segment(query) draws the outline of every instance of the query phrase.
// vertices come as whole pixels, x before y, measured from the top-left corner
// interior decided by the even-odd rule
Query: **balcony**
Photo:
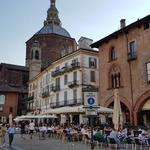
[[[55,77],[60,75],[61,74],[61,70],[56,70],[52,72],[52,77]]]
[[[73,81],[68,83],[68,87],[71,88],[75,88],[73,87],[79,86],[79,81],[75,80]]]
[[[60,91],[60,85],[55,85],[57,86],[52,86],[51,89],[51,91],[55,92]]]
[[[137,59],[137,55],[136,52],[132,53],[134,52],[129,52],[128,55],[128,61],[136,60]]]
[[[42,98],[45,98],[50,96],[50,95],[49,91],[44,92],[42,94]]]
[[[56,102],[51,103],[50,106],[53,108],[57,108],[67,106],[71,106],[78,105],[82,104],[82,103],[81,99],[78,99],[74,98],[76,99],[67,100]]]

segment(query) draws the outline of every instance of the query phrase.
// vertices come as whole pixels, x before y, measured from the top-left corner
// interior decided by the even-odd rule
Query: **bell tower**
[[[40,45],[38,41],[34,41],[31,48],[30,59],[31,57],[30,61],[29,70],[29,80],[30,80],[34,77],[41,72],[41,50]]]

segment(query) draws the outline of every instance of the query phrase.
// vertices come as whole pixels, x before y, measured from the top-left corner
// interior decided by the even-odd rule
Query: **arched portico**
[[[146,102],[150,100],[150,90],[149,90],[145,92],[137,99],[137,100],[134,107],[134,121],[136,125],[138,124],[142,124],[143,126],[143,119],[144,115],[146,112],[150,114],[150,107],[149,110],[143,110],[143,106],[147,103]],[[139,117],[140,115],[140,117],[137,118],[137,113]]]
[[[132,123],[133,118],[132,115],[132,105],[131,104],[125,97],[121,96],[120,97],[121,106],[124,117],[126,123],[129,122],[130,122],[131,125]],[[111,96],[110,98],[105,101],[104,106],[107,107],[113,107],[114,100],[114,96]]]

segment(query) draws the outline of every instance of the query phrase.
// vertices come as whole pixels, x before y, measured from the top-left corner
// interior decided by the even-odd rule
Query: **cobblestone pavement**
[[[39,140],[39,138],[38,136],[34,136],[33,139],[30,139],[29,135],[26,135],[24,140],[19,136],[21,135],[16,134],[14,138],[14,141],[11,147],[8,144],[8,137],[6,137],[6,143],[4,145],[0,146],[0,150],[91,150],[90,145],[84,144],[81,142],[66,142],[66,143],[59,139],[53,138],[47,138],[44,140]],[[140,148],[136,148],[132,145],[130,145],[130,147],[123,148],[121,147],[116,149],[119,150],[150,150],[150,149],[142,147]],[[115,148],[116,147],[109,148],[105,146],[101,147],[99,146],[95,146],[94,150],[114,150]]]
[[[13,143],[11,147],[8,144],[8,137],[6,137],[6,143],[0,147],[0,149],[5,150],[90,150],[90,146],[82,143],[80,142],[68,142],[64,143],[62,140],[54,138],[47,138],[44,140],[39,140],[38,136],[34,136],[33,139],[30,139],[29,135],[27,135],[26,134],[25,139],[23,139],[19,136],[21,135],[16,134],[14,138],[14,139]]]

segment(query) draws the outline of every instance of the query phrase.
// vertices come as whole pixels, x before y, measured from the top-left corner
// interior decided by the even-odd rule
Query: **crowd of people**
[[[122,129],[116,130],[112,127],[108,126],[97,126],[93,128],[92,129],[89,125],[79,124],[81,125],[77,124],[78,125],[68,123],[64,124],[57,124],[55,123],[51,124],[41,123],[37,124],[32,119],[29,124],[24,121],[20,122],[17,127],[13,125],[7,126],[4,125],[0,126],[0,145],[4,143],[5,141],[5,136],[7,132],[9,136],[9,144],[11,145],[13,141],[14,135],[18,130],[22,139],[26,139],[26,137],[29,133],[30,138],[32,139],[34,134],[35,135],[39,135],[39,137],[49,138],[54,137],[60,138],[61,139],[65,142],[70,141],[83,141],[84,143],[89,142],[93,137],[93,140],[99,142],[104,143],[121,144],[123,143],[132,144],[132,143],[140,145],[145,145],[150,146],[150,130],[136,129],[126,128],[126,127]],[[92,130],[92,135],[91,133]]]

